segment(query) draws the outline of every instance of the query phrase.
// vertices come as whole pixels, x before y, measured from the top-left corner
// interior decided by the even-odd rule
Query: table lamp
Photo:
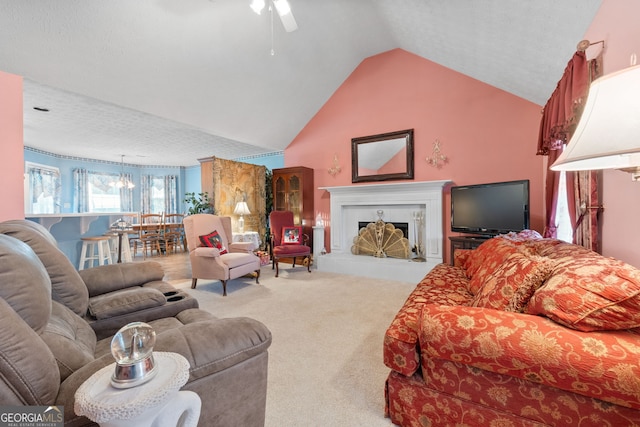
[[[242,233],[244,232],[244,220],[243,215],[247,215],[251,213],[248,207],[246,202],[242,201],[237,203],[234,210],[234,214],[240,215],[239,222],[239,232]]]

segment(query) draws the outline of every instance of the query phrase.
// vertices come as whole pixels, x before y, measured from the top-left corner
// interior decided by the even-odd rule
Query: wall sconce
[[[440,144],[440,140],[436,139],[433,144],[433,149],[431,157],[427,157],[426,160],[430,165],[437,168],[441,168],[443,164],[448,162],[448,158],[441,153]]]
[[[333,162],[333,166],[332,167],[328,169],[328,173],[334,177],[339,173],[341,172],[341,167],[339,166],[337,154],[334,154]]]
[[[574,133],[563,152],[550,168],[555,171],[577,171],[584,170],[617,169],[632,173],[633,181],[640,181],[640,66],[634,66],[596,79],[591,85],[586,104],[580,120]]]

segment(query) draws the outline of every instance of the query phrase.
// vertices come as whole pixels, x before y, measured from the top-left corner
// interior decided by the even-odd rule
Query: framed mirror
[[[352,138],[352,183],[361,182],[408,179],[414,179],[414,154],[413,129],[362,137]]]

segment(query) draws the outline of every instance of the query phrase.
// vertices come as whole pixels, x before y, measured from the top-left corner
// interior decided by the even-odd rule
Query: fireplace
[[[384,222],[392,224],[396,229],[397,229],[401,230],[403,234],[404,237],[409,239],[409,223],[407,222],[398,222],[386,221]],[[373,221],[358,221],[358,230],[359,230],[365,227],[370,223]]]
[[[330,253],[316,257],[318,270],[418,283],[435,265],[443,262],[443,188],[451,181],[429,181],[425,182],[410,182],[332,187],[319,188],[330,193]],[[411,262],[405,259],[395,259],[357,256],[351,254],[352,243],[360,228],[360,222],[374,222],[378,219],[377,210],[384,210],[384,222],[408,223],[408,238],[412,247],[415,243],[413,213],[422,211],[424,218],[424,225],[421,231],[426,262]]]

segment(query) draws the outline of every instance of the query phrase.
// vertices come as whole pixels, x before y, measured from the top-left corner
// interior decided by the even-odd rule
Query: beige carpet
[[[262,321],[272,331],[273,341],[270,350],[266,420],[266,427],[329,426],[392,426],[391,422],[384,417],[384,382],[388,372],[382,361],[383,336],[393,317],[416,284],[364,278],[314,271],[310,275],[303,266],[290,269],[290,265],[281,264],[280,277],[275,278],[270,266],[262,267],[260,285],[255,285],[255,279],[243,278],[228,282],[228,297],[221,297],[221,282],[200,280],[196,290],[190,290],[190,280],[172,280],[174,285],[189,292],[198,299],[201,307],[219,317],[247,316]]]

